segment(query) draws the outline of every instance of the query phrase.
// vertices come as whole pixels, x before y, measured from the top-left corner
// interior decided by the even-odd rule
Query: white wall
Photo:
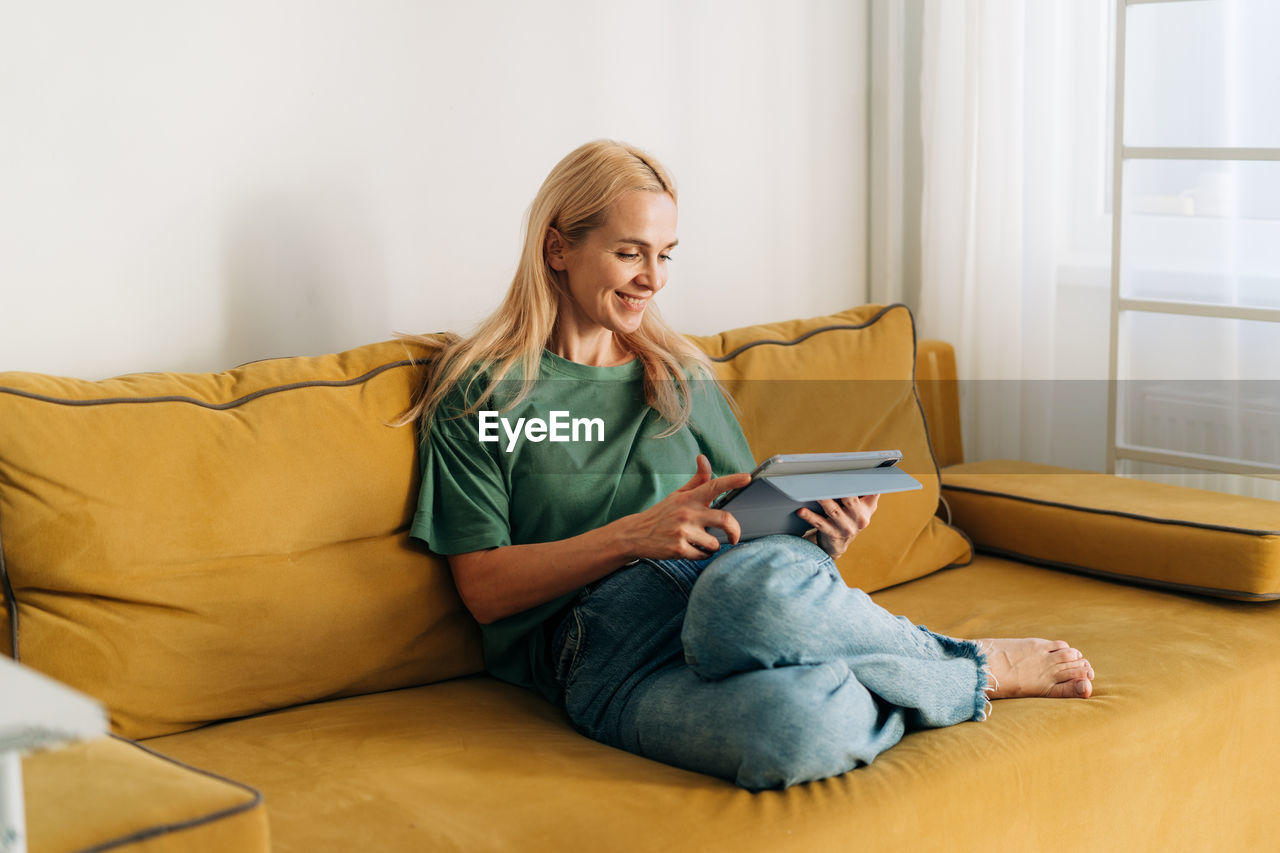
[[[865,300],[867,0],[725,0],[698,2],[509,2],[181,0],[0,0],[0,367],[97,377],[141,370],[215,370],[258,358],[339,350],[406,331],[464,330],[495,307],[514,269],[523,213],[549,168],[575,145],[597,137],[621,138],[649,149],[673,170],[681,189],[680,249],[660,305],[677,327],[696,333],[836,310]]]

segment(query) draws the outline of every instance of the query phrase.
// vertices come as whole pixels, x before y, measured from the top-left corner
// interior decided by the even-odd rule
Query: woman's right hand
[[[709,461],[700,454],[693,479],[642,513],[624,516],[608,524],[563,540],[496,547],[448,556],[457,589],[466,607],[481,624],[488,624],[568,594],[615,571],[622,564],[640,558],[701,558],[717,550],[720,544],[705,528],[721,527],[734,544],[740,537],[740,526],[728,511],[709,509],[709,503],[722,492],[747,485],[750,474],[738,474],[712,479]]]
[[[721,493],[745,486],[750,482],[750,473],[738,473],[713,479],[709,459],[700,453],[697,458],[697,471],[687,483],[665,498],[642,512],[626,517],[625,535],[632,558],[668,559],[673,558],[701,559],[718,550],[721,544],[706,528],[721,528],[731,544],[737,544],[741,532],[737,521],[728,511],[709,508],[710,503]]]

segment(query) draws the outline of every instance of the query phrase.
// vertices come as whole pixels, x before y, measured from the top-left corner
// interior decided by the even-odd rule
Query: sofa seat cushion
[[[29,853],[68,853],[72,851],[103,850],[197,853],[248,852],[270,850],[266,812],[261,795],[251,788],[153,753],[148,747],[112,736],[28,755],[23,763]]]
[[[162,752],[247,782],[266,794],[275,851],[454,849],[461,850],[671,849],[714,850],[894,849],[907,843],[922,849],[1253,849],[1275,822],[1270,790],[1280,752],[1280,729],[1269,722],[1280,699],[1280,608],[1195,598],[980,556],[974,564],[880,592],[874,597],[892,610],[955,636],[1039,636],[1069,640],[1086,651],[1098,674],[1094,699],[997,701],[990,721],[914,733],[867,768],[781,792],[747,793],[726,782],[656,763],[594,743],[572,731],[560,712],[531,694],[482,676],[299,707],[148,740]]]

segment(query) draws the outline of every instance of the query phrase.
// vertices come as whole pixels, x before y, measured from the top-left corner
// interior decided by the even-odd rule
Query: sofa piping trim
[[[191,397],[175,395],[152,397],[122,397],[76,400],[54,397],[4,386],[0,386],[0,392],[52,404],[71,406],[90,406],[120,404],[136,404],[169,402],[184,403],[214,410],[229,410],[265,396],[281,392],[313,387],[346,387],[361,384],[388,370],[423,363],[413,358],[380,365],[357,377],[339,380],[313,380],[263,388],[236,399],[220,403],[212,403]]]
[[[895,303],[883,308],[869,320],[859,324],[834,324],[813,329],[792,340],[787,341],[772,339],[763,339],[749,342],[724,355],[710,358],[713,363],[726,362],[736,357],[746,350],[763,345],[794,346],[820,333],[837,330],[856,330],[868,327],[876,322],[891,309],[900,307],[907,310],[910,315],[910,310],[905,304]],[[911,321],[913,336],[913,348],[916,342],[915,324],[913,315]],[[913,350],[913,382],[915,355]]]
[[[965,486],[949,485],[943,482],[942,489],[990,496],[1039,505],[1101,515],[1109,515],[1158,524],[1175,525],[1259,537],[1280,536],[1280,530],[1264,530],[1233,527],[1186,520],[1164,518],[1117,510],[1109,510],[1075,505]]]
[[[3,542],[0,538],[0,593],[4,596],[6,609],[8,614],[11,646],[10,655],[15,661],[19,660],[18,643],[18,623],[17,604],[4,560]]]
[[[250,801],[202,816],[174,823],[157,825],[133,832],[125,836],[82,849],[77,853],[94,853],[200,826],[253,809],[261,805],[263,801],[261,792],[245,784],[193,766],[163,754],[140,743],[109,732],[110,737],[140,749],[172,764],[226,783],[252,794]]]
[[[729,361],[749,349],[760,345],[794,346],[820,333],[839,330],[858,330],[871,326],[893,309],[900,308],[907,312],[912,333],[912,359],[911,386],[917,409],[924,427],[926,442],[934,470],[941,486],[941,473],[933,448],[928,422],[925,416],[916,381],[918,338],[914,316],[909,307],[902,303],[894,303],[884,307],[866,322],[854,324],[834,324],[813,329],[791,340],[763,339],[749,342],[722,356],[710,358],[712,362],[720,363]],[[969,545],[969,559],[959,563],[950,563],[941,567],[937,571],[966,566],[972,563],[976,551],[972,539],[962,530],[950,523],[950,519],[944,521],[935,514],[934,518],[960,535]],[[941,487],[938,494],[941,500]]]
[[[1153,587],[1164,590],[1254,602],[1280,601],[1280,593],[1252,593],[1234,589],[1193,585],[1095,569],[1074,564],[1040,558],[1005,549],[979,544],[978,548],[984,553],[994,556],[1016,560],[1053,569],[1058,569],[1136,585]]]

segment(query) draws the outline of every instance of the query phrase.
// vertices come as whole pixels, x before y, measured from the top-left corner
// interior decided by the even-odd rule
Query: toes
[[[1050,679],[1060,684],[1066,681],[1089,681],[1089,671],[1086,667],[1080,666],[1075,663],[1068,663],[1068,665],[1056,667],[1050,675]]]
[[[1055,663],[1065,663],[1079,661],[1083,659],[1083,655],[1079,650],[1069,647],[1057,649],[1050,652],[1051,657]]]
[[[1089,661],[1081,657],[1080,659],[1071,663],[1069,667],[1064,667],[1064,669],[1069,669],[1075,672],[1083,673],[1083,677],[1087,678],[1091,680],[1095,678],[1095,673],[1093,668]]]
[[[1089,698],[1092,694],[1092,684],[1090,680],[1082,678],[1057,682],[1041,695],[1048,698]]]
[[[1074,698],[1076,695],[1073,681],[1062,681],[1054,684],[1045,690],[1040,696],[1047,698]]]

